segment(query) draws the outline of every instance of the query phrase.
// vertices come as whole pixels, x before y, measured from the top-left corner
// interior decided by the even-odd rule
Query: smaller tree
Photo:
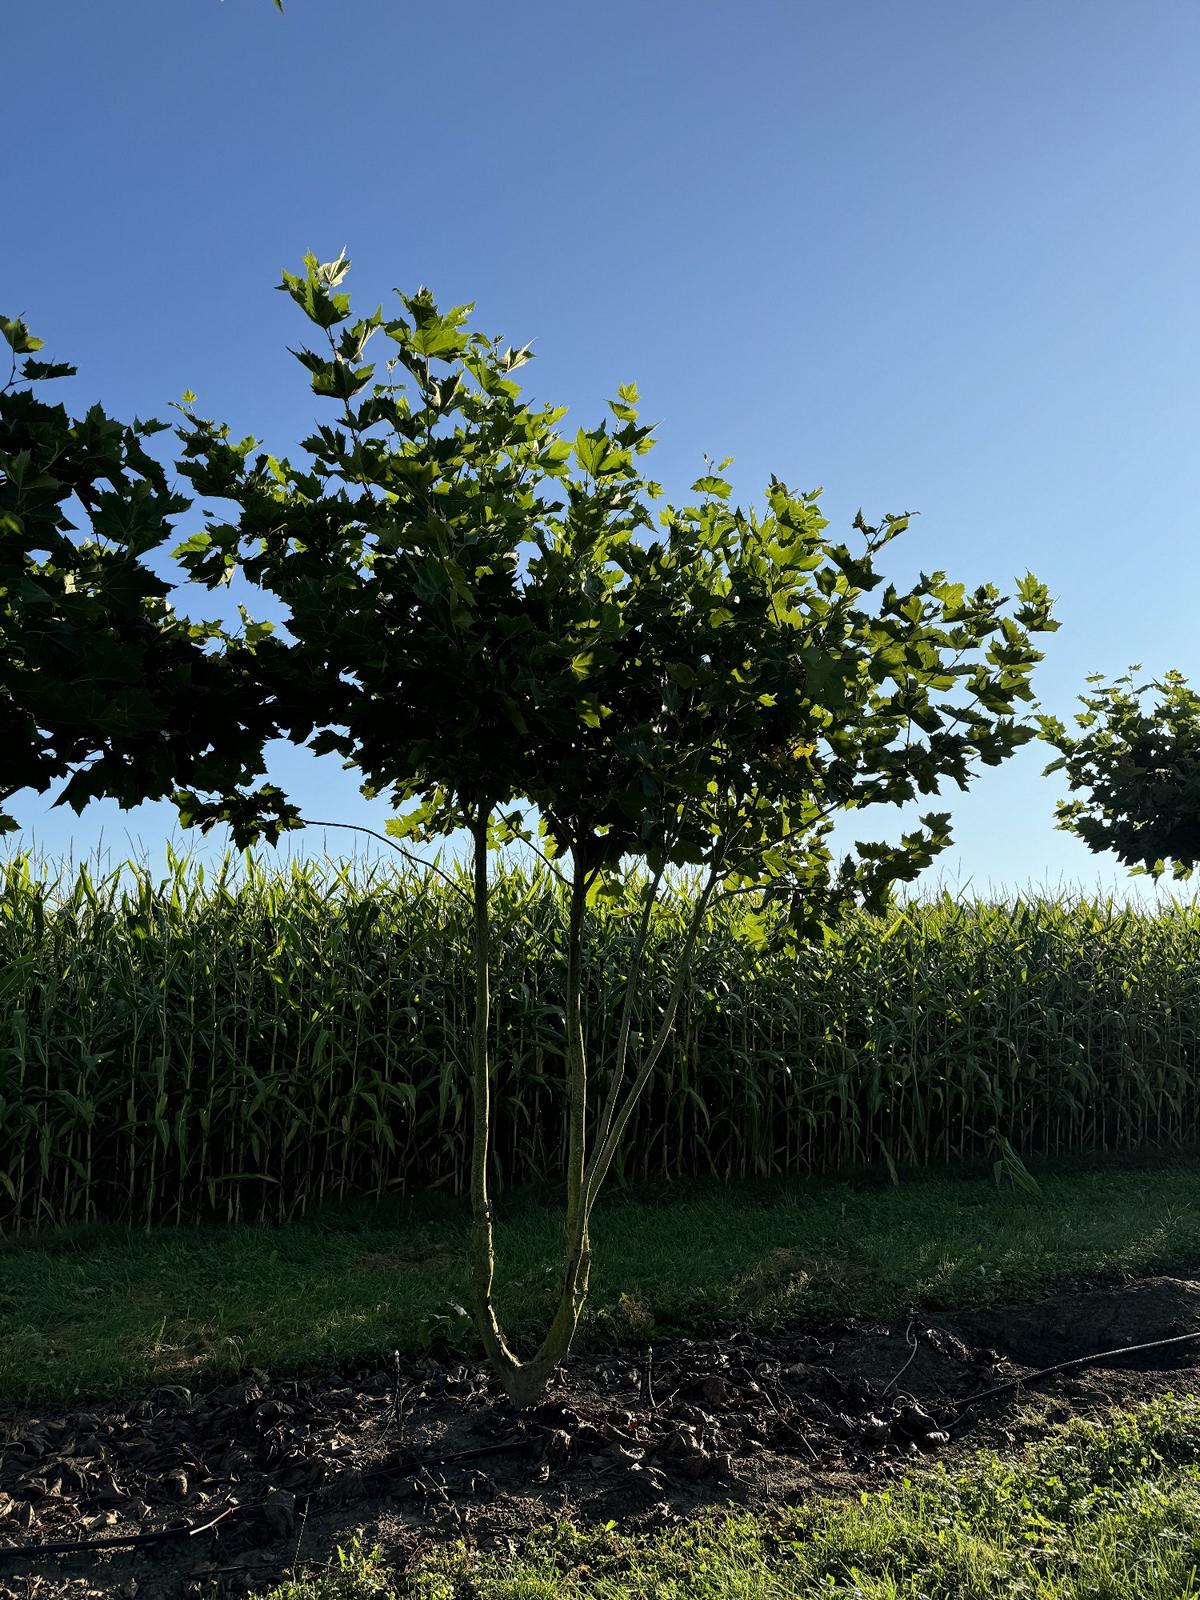
[[[96,404],[79,419],[41,397],[37,385],[74,374],[73,366],[40,360],[41,343],[18,318],[0,320],[12,360],[9,376],[0,391],[0,834],[18,827],[6,806],[23,789],[44,793],[61,785],[58,801],[79,810],[93,797],[109,796],[128,806],[169,795],[181,783],[206,777],[233,784],[250,776],[241,758],[258,759],[263,731],[246,727],[259,700],[247,668],[251,646],[226,639],[216,624],[192,624],[176,616],[169,601],[170,585],[148,563],[172,536],[171,520],[191,504],[172,490],[145,442],[167,425],[151,421],[121,424]]]
[[[1073,795],[1056,806],[1059,827],[1081,839],[1094,852],[1110,851],[1135,872],[1160,876],[1169,869],[1177,880],[1187,878],[1200,861],[1200,696],[1176,670],[1154,680],[1138,681],[1136,666],[1112,682],[1093,676],[1072,730],[1052,715],[1041,719],[1042,736],[1060,752],[1045,772],[1064,772]]]

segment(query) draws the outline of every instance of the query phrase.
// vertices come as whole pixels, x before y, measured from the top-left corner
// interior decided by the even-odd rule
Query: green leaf
[[[732,486],[728,481],[713,474],[708,474],[696,480],[692,486],[692,492],[722,500],[727,500],[732,492]]]
[[[31,353],[43,347],[44,341],[31,335],[26,324],[20,318],[0,318],[0,328],[9,347],[17,354]]]
[[[581,427],[577,434],[575,442],[575,454],[577,463],[581,471],[592,476],[598,475],[609,450],[609,439],[602,428],[589,433]]]
[[[39,381],[74,376],[78,369],[69,363],[56,363],[42,362],[29,358],[21,366],[21,376],[28,381]]]

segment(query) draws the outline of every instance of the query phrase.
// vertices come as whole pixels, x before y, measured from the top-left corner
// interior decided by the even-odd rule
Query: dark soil
[[[400,1566],[433,1540],[466,1536],[485,1546],[504,1545],[557,1514],[650,1529],[712,1504],[769,1505],[855,1487],[878,1487],[923,1460],[1023,1436],[1043,1423],[1190,1386],[1200,1343],[1109,1360],[970,1406],[971,1396],[1075,1356],[1200,1330],[1200,1281],[1164,1279],[1055,1296],[1036,1304],[940,1318],[920,1316],[896,1328],[849,1322],[796,1333],[685,1340],[655,1349],[591,1354],[570,1360],[545,1404],[516,1415],[479,1367],[436,1361],[282,1382],[257,1372],[226,1388],[198,1395],[174,1386],[127,1404],[66,1413],[0,1413],[0,1598],[119,1596],[148,1600],[245,1595],[326,1554],[359,1527]],[[134,1551],[17,1557],[13,1547],[206,1526],[212,1529]]]

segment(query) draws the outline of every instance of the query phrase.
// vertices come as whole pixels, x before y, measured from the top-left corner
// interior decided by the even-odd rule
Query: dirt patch
[[[1095,1289],[1077,1293],[1054,1295],[1039,1303],[988,1310],[956,1317],[953,1322],[964,1338],[978,1345],[991,1345],[1016,1362],[1032,1366],[1045,1366],[1102,1351],[1175,1337],[1200,1329],[1200,1282],[1163,1277],[1111,1290]],[[1177,1348],[1116,1359],[1099,1366],[1148,1371],[1169,1371],[1193,1361],[1186,1348]]]
[[[968,1402],[983,1391],[1075,1355],[1200,1330],[1200,1282],[1160,1278],[1118,1290],[1098,1290],[945,1319],[917,1318],[893,1328],[852,1321],[789,1335],[683,1340],[658,1349],[590,1354],[569,1361],[544,1405],[517,1415],[478,1367],[436,1360],[285,1382],[258,1373],[209,1394],[168,1387],[129,1404],[70,1412],[0,1413],[0,1598],[122,1596],[153,1600],[243,1595],[328,1552],[360,1527],[401,1565],[432,1539],[469,1537],[486,1546],[508,1542],[555,1515],[657,1528],[710,1504],[770,1505],[844,1488],[880,1486],[919,1462],[986,1442],[1004,1442],[1045,1420],[1190,1386],[1200,1342],[1054,1378],[1030,1406],[1020,1391],[976,1407]],[[4,1547],[123,1535],[202,1528],[134,1552],[14,1558]]]

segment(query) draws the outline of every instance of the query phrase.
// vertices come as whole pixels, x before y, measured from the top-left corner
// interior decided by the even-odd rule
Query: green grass
[[[811,1504],[772,1515],[713,1514],[662,1535],[626,1536],[613,1527],[585,1532],[565,1524],[537,1535],[515,1554],[482,1557],[460,1550],[392,1580],[383,1561],[356,1547],[327,1572],[292,1581],[263,1600],[552,1600],[862,1600],[1179,1600],[1200,1594],[1200,1413],[1196,1401],[1166,1398],[1098,1424],[1074,1421],[1008,1459],[988,1453],[955,1471],[931,1470],[891,1491]]]
[[[988,1178],[919,1178],[897,1186],[843,1180],[665,1186],[612,1195],[597,1216],[593,1299],[585,1337],[633,1336],[733,1324],[762,1326],[849,1313],[899,1317],[909,1306],[949,1309],[1032,1296],[1050,1285],[1086,1278],[1191,1268],[1200,1263],[1200,1168],[1188,1165],[1126,1166],[1045,1175],[1038,1195],[999,1189]],[[333,1210],[282,1227],[238,1226],[134,1232],[112,1226],[62,1229],[0,1243],[0,1400],[39,1403],[111,1396],[166,1381],[196,1386],[248,1367],[283,1371],[419,1350],[433,1332],[470,1341],[447,1308],[463,1294],[465,1215],[456,1201],[434,1200]],[[516,1328],[532,1328],[552,1300],[560,1215],[555,1206],[528,1194],[505,1207],[501,1237],[505,1311]]]

